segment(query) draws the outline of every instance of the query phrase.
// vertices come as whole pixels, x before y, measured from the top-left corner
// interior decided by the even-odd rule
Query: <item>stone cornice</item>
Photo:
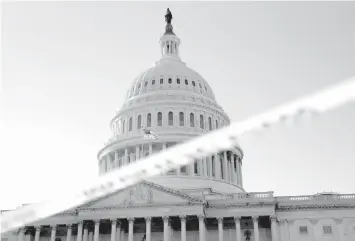
[[[308,210],[325,209],[351,209],[355,208],[355,204],[304,204],[300,205],[286,205],[278,206],[276,209],[277,212],[284,211],[304,210]]]
[[[96,208],[84,207],[79,209],[79,211],[90,211],[97,212],[111,210],[131,209],[140,208],[150,208],[159,207],[178,207],[197,206],[204,206],[204,204],[200,203],[185,203],[183,204],[179,203],[161,204],[162,203],[156,204],[152,203],[152,204],[130,205],[119,205],[102,207]]]
[[[259,208],[265,206],[264,204],[260,203],[250,203],[244,202],[246,203],[223,204],[208,204],[208,208],[220,209],[235,208]]]

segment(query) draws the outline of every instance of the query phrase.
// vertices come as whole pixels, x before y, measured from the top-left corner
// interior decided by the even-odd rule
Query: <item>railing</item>
[[[252,192],[250,193],[243,193],[229,194],[223,195],[223,199],[258,199],[264,199],[273,198],[273,192]]]
[[[324,201],[325,200],[354,200],[355,202],[355,194],[316,194],[318,195],[300,196],[291,196],[277,197],[277,200],[280,201],[294,201],[296,202],[318,200]]]

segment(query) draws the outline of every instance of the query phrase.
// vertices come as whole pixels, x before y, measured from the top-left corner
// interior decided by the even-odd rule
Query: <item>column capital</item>
[[[277,219],[276,215],[271,215],[270,218],[271,223],[272,222],[276,222],[277,220]]]
[[[198,215],[198,219],[201,221],[202,220],[204,220],[205,216],[203,215]]]
[[[169,216],[163,216],[162,218],[164,222],[170,221],[169,220]]]
[[[253,216],[252,218],[253,222],[258,222],[259,218],[258,216]]]
[[[341,218],[334,218],[335,223],[338,225],[342,223],[343,221],[343,219]]]
[[[79,220],[77,223],[78,225],[82,225],[83,224],[83,220]]]
[[[35,226],[35,230],[38,231],[42,230],[41,229],[41,225],[37,225],[39,226]]]
[[[130,222],[134,222],[135,218],[134,217],[130,217],[126,219]]]
[[[318,223],[318,219],[309,219],[310,223],[313,225],[317,224]]]
[[[101,224],[100,223],[100,219],[97,219],[93,220],[95,225]]]
[[[223,223],[223,219],[225,218],[222,217],[217,217],[218,224],[219,223]]]
[[[72,229],[72,224],[68,224],[66,225],[68,229]]]
[[[181,221],[186,221],[186,217],[187,219],[186,215],[182,215],[180,216],[179,216]]]
[[[236,222],[240,222],[241,218],[240,216],[236,216],[235,218],[234,216],[234,221]]]
[[[118,222],[118,220],[116,219],[110,219],[110,221],[112,225],[116,225]]]
[[[144,218],[146,222],[151,222],[152,218],[153,217],[146,217]]]
[[[287,219],[283,218],[281,218],[280,217],[279,222],[283,224],[287,223]]]
[[[58,225],[50,225],[50,226],[52,230],[56,230],[57,226]]]

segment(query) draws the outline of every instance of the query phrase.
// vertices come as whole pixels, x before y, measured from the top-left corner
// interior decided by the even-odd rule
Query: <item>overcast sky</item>
[[[110,136],[109,122],[117,110],[122,106],[124,97],[134,78],[142,71],[150,67],[160,56],[160,50],[157,42],[164,30],[164,16],[167,6],[172,10],[174,31],[182,40],[180,51],[182,60],[204,77],[213,89],[218,102],[230,116],[233,122],[333,84],[355,75],[355,2],[253,2],[205,3],[177,2],[173,3],[83,2],[40,2],[36,3],[5,3],[2,7],[2,69],[0,177],[2,188],[0,209],[13,208],[22,203],[39,201],[54,193],[63,192],[89,180],[98,174],[96,154]],[[312,119],[307,118],[292,124],[277,127],[263,133],[250,135],[240,141],[245,154],[243,168],[244,189],[251,192],[274,191],[276,195],[307,195],[325,191],[345,193],[355,193],[354,157],[355,153],[355,103]]]

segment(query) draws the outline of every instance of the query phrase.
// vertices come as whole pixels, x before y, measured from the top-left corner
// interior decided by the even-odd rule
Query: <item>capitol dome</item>
[[[115,168],[119,168],[132,162],[139,161],[144,157],[160,151],[179,143],[230,124],[230,119],[223,109],[218,105],[211,87],[201,75],[187,66],[180,58],[179,51],[181,40],[175,35],[171,23],[167,23],[165,31],[159,42],[161,49],[161,58],[154,65],[137,76],[127,92],[123,106],[112,119],[110,125],[113,136],[98,153],[99,167],[100,174],[108,172]],[[242,173],[241,169],[243,154],[240,147],[236,146],[233,150],[221,152],[211,156],[198,160],[191,164],[169,172],[154,178],[150,181],[172,188],[184,190],[188,192],[200,187],[222,193],[244,192],[242,181]]]

